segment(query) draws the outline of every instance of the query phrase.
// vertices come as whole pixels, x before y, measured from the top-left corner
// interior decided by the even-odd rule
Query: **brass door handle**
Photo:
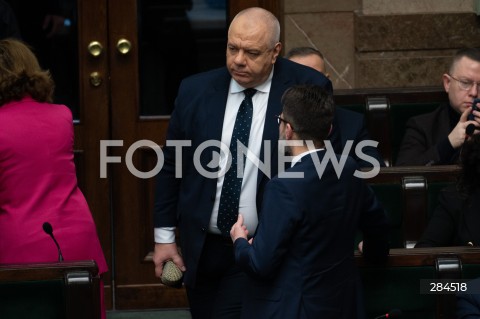
[[[125,55],[129,53],[131,49],[132,46],[130,41],[122,38],[117,43],[117,49],[120,54]]]
[[[102,81],[102,78],[99,72],[92,72],[90,75],[90,83],[93,87],[97,87],[101,85]]]
[[[88,46],[88,50],[91,56],[96,57],[100,56],[103,51],[103,47],[100,42],[96,41],[91,41]]]

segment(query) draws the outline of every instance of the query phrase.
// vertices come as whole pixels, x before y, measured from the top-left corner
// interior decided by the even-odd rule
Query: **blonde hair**
[[[54,83],[49,71],[42,70],[37,59],[31,49],[21,41],[14,39],[5,39],[0,41],[0,106],[12,101],[19,100],[28,95],[40,102],[53,102]]]

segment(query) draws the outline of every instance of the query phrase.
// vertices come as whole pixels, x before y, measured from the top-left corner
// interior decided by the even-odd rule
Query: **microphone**
[[[53,228],[49,222],[45,222],[43,225],[43,229],[45,232],[47,234],[52,238],[57,248],[58,252],[58,261],[60,262],[64,261],[63,255],[62,255],[60,247],[53,234]]]
[[[180,288],[181,286],[182,281],[183,277],[183,273],[175,264],[172,260],[168,260],[164,265],[162,274],[161,278],[161,282],[166,285],[171,287]]]
[[[387,313],[383,315],[377,317],[374,319],[381,319],[390,318],[388,319],[396,318],[400,318],[402,314],[401,310],[399,309],[392,309]]]
[[[480,103],[480,99],[479,98],[475,98],[472,103],[472,111],[468,116],[467,120],[472,121],[470,120],[474,120],[474,118],[473,111],[477,110],[478,112],[477,104]],[[475,124],[471,124],[468,124],[466,128],[466,135],[470,136],[470,138],[473,134],[476,128]]]

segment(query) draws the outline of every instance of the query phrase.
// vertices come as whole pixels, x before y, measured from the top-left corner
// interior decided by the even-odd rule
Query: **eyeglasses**
[[[472,89],[473,85],[476,85],[477,90],[480,91],[480,82],[471,81],[467,80],[461,80],[456,78],[449,74],[448,75],[458,83],[459,87],[463,90],[468,91]]]
[[[286,124],[290,124],[290,126],[293,132],[294,131],[295,131],[292,124],[284,119],[279,116],[281,115],[275,115],[275,116],[277,119],[277,123],[280,125],[281,122],[284,122]]]
[[[290,124],[289,122],[280,117],[280,115],[275,115],[275,116],[277,119],[277,123],[280,125],[281,122],[284,122],[286,125],[287,123]]]

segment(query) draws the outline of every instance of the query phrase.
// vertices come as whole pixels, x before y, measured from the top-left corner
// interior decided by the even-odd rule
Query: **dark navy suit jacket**
[[[347,142],[353,141],[350,151],[345,155],[349,155],[356,160],[361,168],[374,166],[373,165],[372,161],[376,160],[381,167],[386,167],[385,163],[377,148],[375,147],[367,146],[363,147],[361,151],[364,154],[356,153],[355,148],[361,142],[365,140],[372,140],[366,128],[364,116],[360,113],[337,107],[335,111],[335,115],[333,121],[333,128],[331,133],[329,139],[334,149],[337,154],[342,154]]]
[[[304,178],[287,178],[275,177],[267,184],[259,224],[251,246],[245,239],[237,239],[234,245],[237,264],[249,274],[251,278],[243,304],[242,318],[318,318],[327,319],[356,318],[358,292],[356,288],[358,276],[354,258],[354,239],[357,229],[362,229],[364,237],[364,253],[366,258],[383,259],[388,255],[388,230],[385,212],[372,191],[362,180],[352,175],[358,167],[355,161],[349,157],[339,179],[331,163],[328,164],[320,179],[311,155],[305,155],[301,161],[286,171],[290,173],[304,173]],[[312,154],[318,154],[318,164],[323,160],[325,150]]]
[[[456,319],[476,319],[480,318],[480,278],[478,278],[468,282],[468,291],[464,293],[457,293],[457,300]]]
[[[227,69],[225,67],[192,76],[182,81],[169,124],[166,140],[191,140],[192,146],[183,148],[182,158],[176,158],[174,147],[164,147],[163,152],[165,160],[163,167],[157,177],[154,211],[154,227],[178,227],[180,231],[180,244],[187,271],[183,280],[188,287],[194,285],[197,268],[213,207],[216,191],[216,178],[207,178],[198,173],[193,160],[195,149],[204,142],[210,140],[221,141],[223,121],[231,77]],[[281,96],[287,88],[297,84],[316,84],[332,91],[331,82],[322,74],[310,68],[279,57],[274,66],[274,71],[268,101],[264,130],[262,139],[271,141],[270,147],[271,161],[271,176],[266,176],[260,169],[257,181],[257,205],[259,210],[264,186],[269,178],[277,174],[278,159],[278,124],[275,115],[281,114]],[[207,149],[201,153],[199,159],[204,169],[213,160],[211,151]],[[175,178],[175,167],[182,168],[182,178]],[[263,162],[264,150],[262,146],[260,158]]]

